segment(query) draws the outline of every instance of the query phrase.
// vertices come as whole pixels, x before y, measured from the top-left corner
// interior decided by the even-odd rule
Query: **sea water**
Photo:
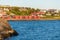
[[[9,40],[60,40],[60,20],[32,20],[30,21],[8,21],[12,28],[18,32],[20,34],[18,36],[14,36],[9,38]]]

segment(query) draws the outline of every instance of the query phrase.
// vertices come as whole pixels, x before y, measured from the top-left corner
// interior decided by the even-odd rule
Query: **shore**
[[[53,17],[49,18],[48,16],[48,18],[46,17],[34,16],[10,16],[6,17],[2,17],[3,19],[10,20],[60,20],[60,17]]]
[[[5,19],[8,20],[15,20],[13,21],[20,20],[60,20],[60,18],[42,18],[38,19]]]

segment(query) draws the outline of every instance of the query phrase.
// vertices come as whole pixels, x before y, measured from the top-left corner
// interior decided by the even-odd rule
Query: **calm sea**
[[[35,20],[31,21],[8,21],[12,28],[18,32],[20,34],[17,36],[9,38],[9,40],[60,40],[60,20],[48,20],[50,21],[46,20],[48,21],[44,20],[42,21],[43,20],[38,21],[40,20],[36,21]]]

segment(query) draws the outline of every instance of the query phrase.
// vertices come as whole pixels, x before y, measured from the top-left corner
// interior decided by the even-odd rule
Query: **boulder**
[[[13,30],[7,21],[7,20],[0,18],[0,40],[2,40],[12,36],[17,36],[19,34],[14,30]]]

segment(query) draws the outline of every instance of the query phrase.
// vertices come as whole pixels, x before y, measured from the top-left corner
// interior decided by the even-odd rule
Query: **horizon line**
[[[27,6],[23,6],[11,5],[1,5],[0,3],[0,6],[11,7],[25,7],[29,8],[40,9],[48,9],[46,10],[51,9],[57,9],[58,10],[59,9],[60,11],[60,8],[38,8]]]

